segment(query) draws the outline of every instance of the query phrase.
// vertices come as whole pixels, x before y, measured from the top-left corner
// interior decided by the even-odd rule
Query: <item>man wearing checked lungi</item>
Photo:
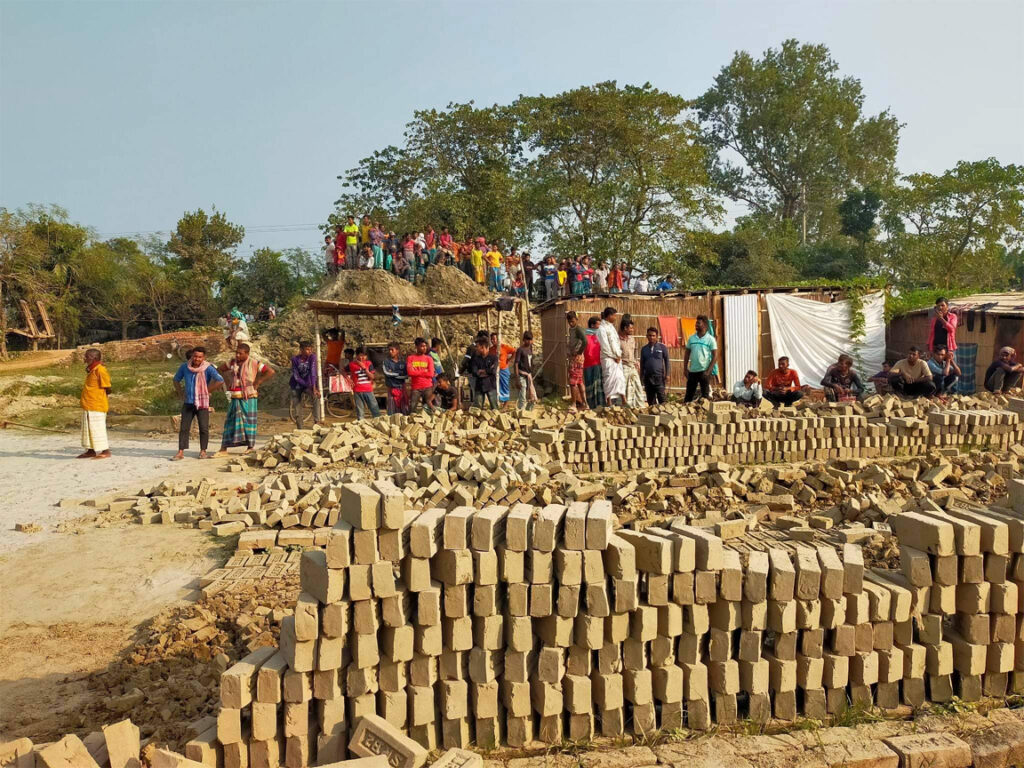
[[[275,374],[274,370],[264,363],[250,356],[250,349],[248,343],[240,342],[237,346],[235,358],[221,365],[218,370],[223,374],[230,403],[223,428],[221,448],[217,455],[227,455],[227,448],[246,445],[246,452],[254,449],[257,430],[258,398],[258,390],[261,385]]]

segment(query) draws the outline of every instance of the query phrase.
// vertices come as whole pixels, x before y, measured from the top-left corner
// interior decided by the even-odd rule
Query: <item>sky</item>
[[[418,1],[326,2],[57,2],[0,0],[0,208],[53,202],[104,237],[169,231],[184,211],[215,206],[248,230],[242,255],[258,247],[319,247],[322,238],[315,227],[326,219],[342,189],[337,177],[378,148],[398,142],[416,109],[442,108],[450,102],[507,103],[521,94],[549,94],[607,80],[653,86],[689,98],[700,96],[737,49],[757,55],[791,37],[829,47],[843,74],[861,79],[869,115],[889,107],[903,124],[897,165],[903,173],[944,171],[960,161],[995,157],[1002,163],[1024,163],[1024,3],[1020,0],[793,2],[766,0],[727,2],[568,2]]]

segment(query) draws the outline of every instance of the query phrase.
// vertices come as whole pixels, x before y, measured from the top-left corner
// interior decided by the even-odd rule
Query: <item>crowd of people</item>
[[[444,265],[458,268],[474,281],[492,291],[543,301],[561,296],[624,292],[643,293],[673,290],[671,278],[653,279],[639,270],[630,270],[624,262],[616,263],[594,262],[588,254],[558,261],[553,255],[535,262],[529,252],[520,253],[516,247],[505,250],[501,244],[480,236],[457,239],[444,227],[439,234],[432,226],[421,232],[396,234],[364,215],[358,224],[354,216],[349,216],[345,225],[338,226],[334,235],[324,237],[324,254],[327,271],[332,274],[351,269],[381,269],[414,283],[420,282],[429,266]]]
[[[443,366],[440,339],[416,338],[410,351],[397,342],[390,342],[378,372],[365,346],[345,349],[335,329],[326,331],[327,361],[322,371],[312,341],[300,341],[298,354],[292,357],[289,396],[297,428],[304,428],[304,403],[311,402],[314,424],[322,421],[320,383],[325,377],[343,376],[350,388],[356,419],[380,416],[377,391],[382,388],[388,414],[445,411],[466,407],[498,409],[507,406],[516,390],[515,408],[529,411],[537,401],[534,371],[533,333],[524,331],[516,348],[500,342],[497,334],[480,330],[459,361]],[[567,381],[572,411],[618,405],[636,408],[665,403],[672,362],[657,327],[646,328],[646,344],[640,344],[633,319],[610,306],[584,323],[576,311],[567,312]],[[270,365],[252,356],[249,343],[236,333],[240,323],[234,323],[233,357],[216,367],[207,358],[203,346],[192,348],[172,379],[182,403],[176,461],[189,449],[192,424],[198,425],[201,458],[208,458],[211,393],[222,389],[229,398],[218,456],[237,446],[249,451],[255,448],[260,387],[276,373]],[[892,392],[904,398],[944,396],[954,392],[962,372],[955,359],[957,319],[945,299],[938,300],[930,325],[926,354],[912,346],[904,358],[889,364],[868,379],[877,392]],[[84,352],[86,375],[81,395],[83,452],[78,458],[106,459],[111,456],[106,427],[112,380],[97,348]],[[773,407],[792,406],[808,392],[788,357],[782,356],[764,379],[753,369],[732,387],[731,400],[754,408],[767,400]],[[718,375],[718,346],[708,317],[697,316],[694,333],[684,342],[685,402],[712,397],[711,385]],[[841,354],[819,382],[826,399],[833,402],[855,401],[868,391],[849,354]],[[984,388],[1001,394],[1021,387],[1024,370],[1013,347],[1002,347],[983,375]]]

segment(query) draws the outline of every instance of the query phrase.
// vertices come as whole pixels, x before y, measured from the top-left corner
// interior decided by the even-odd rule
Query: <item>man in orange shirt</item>
[[[797,372],[789,367],[789,358],[784,356],[778,359],[778,367],[771,372],[764,382],[764,397],[776,407],[783,405],[788,406],[792,405],[803,397],[800,380]]]
[[[83,410],[81,433],[82,445],[86,450],[76,458],[90,458],[105,459],[111,457],[106,430],[106,419],[109,408],[108,395],[111,390],[111,381],[109,371],[101,364],[101,350],[93,348],[85,351],[86,376],[80,399],[80,403]]]

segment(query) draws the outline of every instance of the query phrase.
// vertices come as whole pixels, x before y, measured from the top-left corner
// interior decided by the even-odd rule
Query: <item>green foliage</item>
[[[598,262],[624,261],[649,267],[667,254],[677,253],[690,230],[704,221],[718,221],[721,211],[709,188],[705,148],[697,142],[697,127],[684,116],[690,104],[682,98],[655,89],[651,85],[619,87],[614,81],[568,91],[554,96],[521,97],[512,107],[520,121],[530,160],[524,171],[532,209],[550,251],[565,257],[588,252]]]
[[[973,162],[963,161],[941,175],[922,173],[909,175],[889,195],[891,233],[887,269],[900,284],[938,287],[948,291],[957,285],[982,290],[1008,287],[1013,275],[1006,258],[1006,249],[1019,246],[1024,239],[1024,166],[1001,165],[994,158]]]
[[[236,265],[235,250],[244,238],[244,228],[228,221],[224,213],[213,208],[211,215],[201,209],[183,214],[167,244],[167,251],[176,258],[177,267],[181,270],[191,289],[188,294],[190,307],[197,315],[208,314],[212,311],[213,289],[222,287],[230,280]]]
[[[293,253],[290,261],[280,252],[267,248],[258,249],[249,259],[240,263],[221,293],[221,303],[224,311],[236,306],[244,312],[254,312],[271,304],[279,306],[301,292],[310,279],[308,275],[297,274],[297,269],[305,268],[303,257],[298,257]]]
[[[81,297],[91,316],[117,323],[120,327],[122,341],[128,339],[128,326],[136,317],[141,306],[145,303],[146,295],[141,275],[149,264],[136,241],[122,238],[87,245],[81,256],[81,270],[84,277]]]
[[[888,323],[892,318],[914,310],[931,308],[941,296],[951,300],[969,294],[970,290],[966,288],[955,289],[948,291],[944,289],[932,288],[921,288],[923,289],[906,290],[902,289],[891,291],[887,297],[885,312],[885,319]]]
[[[714,176],[724,195],[749,204],[754,211],[788,220],[807,209],[812,231],[827,235],[834,227],[835,202],[853,185],[887,186],[895,177],[895,162],[900,124],[888,110],[873,116],[863,115],[864,96],[859,79],[839,76],[838,67],[826,46],[801,44],[793,39],[785,41],[779,49],[768,49],[759,60],[742,50],[717,74],[713,86],[695,102],[707,145],[719,154],[714,164]],[[728,155],[735,153],[741,162],[733,162]]]

